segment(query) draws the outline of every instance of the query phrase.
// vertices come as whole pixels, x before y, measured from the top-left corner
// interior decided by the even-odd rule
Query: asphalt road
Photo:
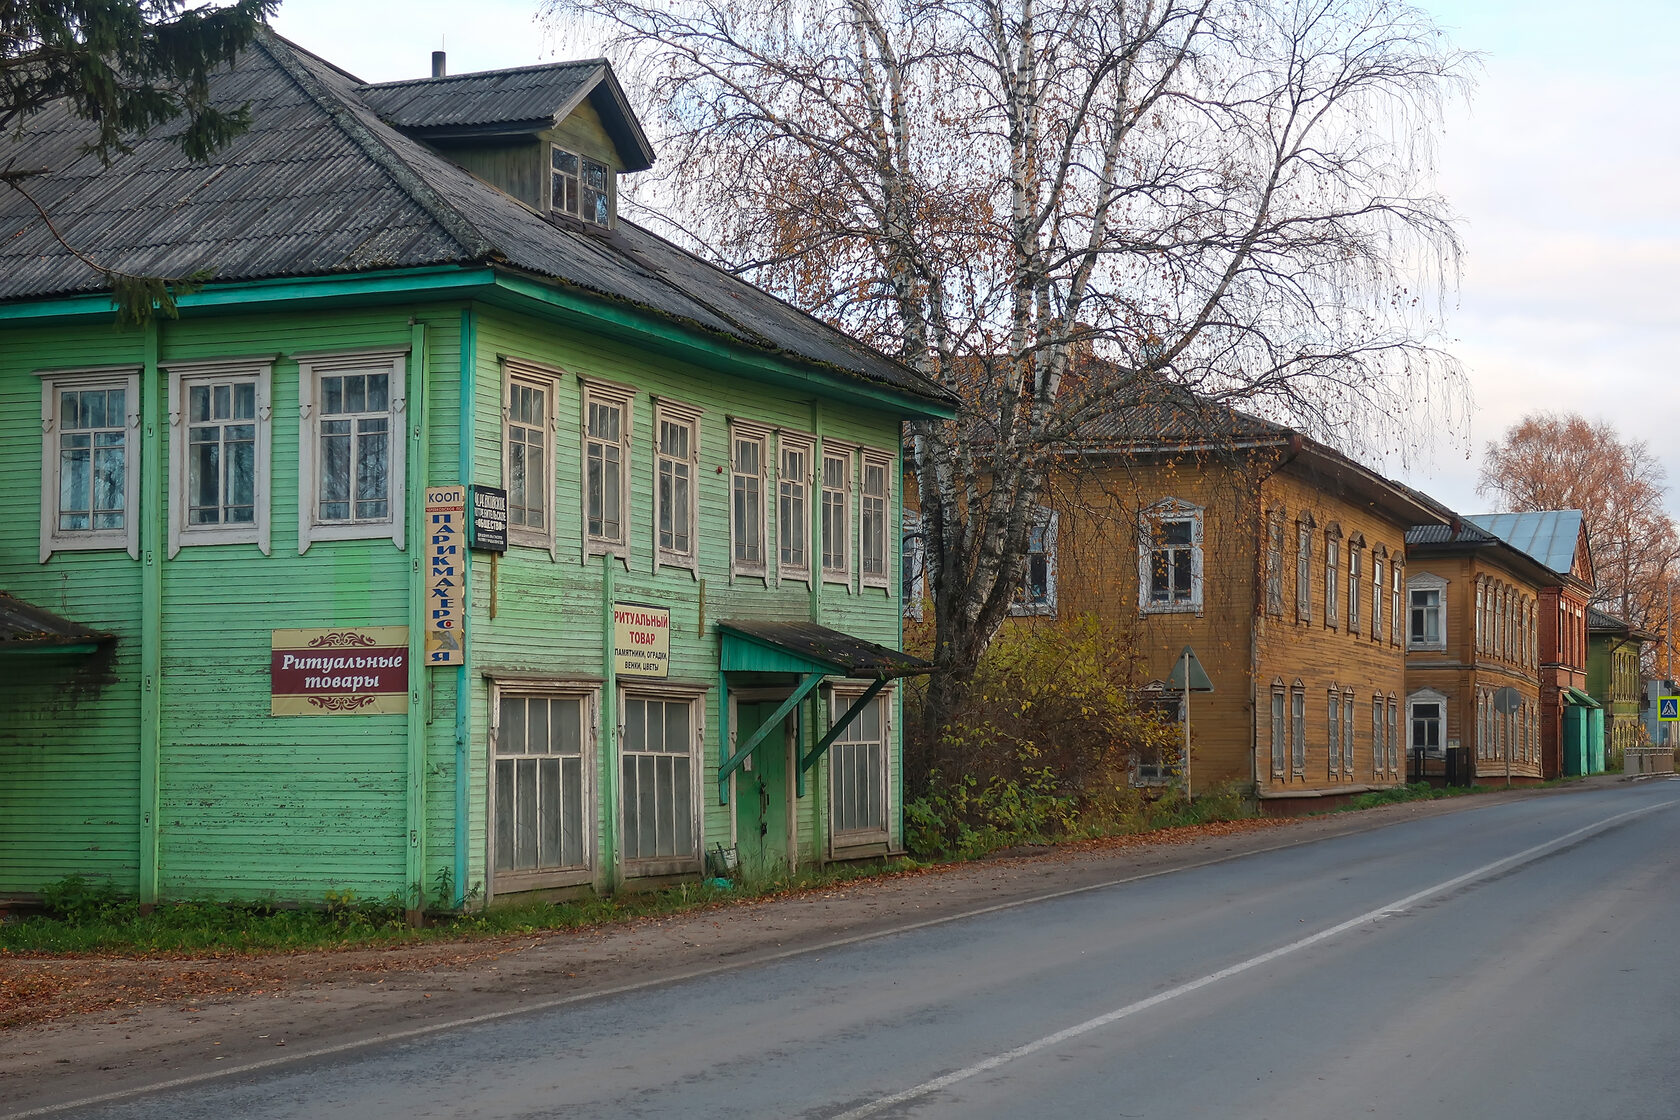
[[[1680,782],[1649,782],[1490,805],[1094,890],[704,977],[81,1109],[69,1114],[112,1118],[425,1117],[1002,1117],[1507,1118],[1680,1117],[1680,993],[1672,958],[1680,934]]]

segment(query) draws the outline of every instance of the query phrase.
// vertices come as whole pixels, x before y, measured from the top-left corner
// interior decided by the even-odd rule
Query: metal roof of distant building
[[[1456,534],[1451,525],[1425,525],[1415,526],[1407,531],[1405,541],[1408,546],[1422,546],[1456,544],[1475,545],[1497,543],[1498,538],[1466,522],[1462,522]]]
[[[1571,573],[1585,515],[1579,510],[1550,510],[1513,513],[1467,515],[1465,519],[1499,538],[1558,574],[1567,575]]]
[[[1631,628],[1629,623],[1613,615],[1594,607],[1588,606],[1587,611],[1587,622],[1589,630],[1610,630],[1617,631],[1626,630]]]
[[[0,302],[109,291],[110,280],[82,258],[135,275],[182,277],[213,268],[215,282],[320,276],[450,264],[505,266],[654,313],[749,348],[802,360],[841,380],[864,382],[951,409],[956,399],[945,388],[849,336],[623,218],[610,230],[582,230],[540,214],[378,118],[355,78],[265,29],[232,66],[213,75],[210,96],[216,105],[250,104],[253,127],[204,163],[189,161],[172,140],[182,121],[138,138],[107,167],[83,149],[93,130],[61,100],[0,133],[0,165],[48,167],[27,186],[74,252],[55,238],[31,203],[16,191],[0,192]]]

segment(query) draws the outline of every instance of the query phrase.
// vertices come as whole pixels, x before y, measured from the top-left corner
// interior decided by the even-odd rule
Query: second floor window
[[[129,433],[138,433],[138,376],[125,370],[106,374],[52,376],[43,381],[42,450],[41,560],[45,561],[55,549],[126,548],[138,557],[138,520],[130,514],[138,498],[138,463],[133,459],[137,442]]]
[[[823,573],[845,577],[850,571],[850,543],[849,496],[851,465],[851,453],[831,454],[825,451],[822,461],[821,528]]]
[[[170,452],[172,515],[170,519],[170,552],[188,544],[255,543],[267,555],[269,520],[268,484],[271,411],[269,396],[271,365],[267,363],[221,362],[170,368],[170,410],[173,429]]]
[[[589,400],[586,407],[586,485],[587,531],[590,537],[603,542],[623,543],[623,487],[624,479],[622,447],[624,424],[623,407],[613,402]]]
[[[1360,608],[1362,593],[1361,561],[1362,553],[1358,546],[1350,543],[1349,550],[1348,607],[1348,628],[1351,633],[1358,633],[1361,625]]]
[[[1340,572],[1340,539],[1333,535],[1328,535],[1325,544],[1325,624],[1332,628],[1339,626]]]
[[[779,455],[777,486],[778,535],[779,561],[783,576],[809,580],[810,517],[809,501],[811,449],[808,444],[794,441],[783,435],[778,441]]]
[[[1415,647],[1435,647],[1443,644],[1441,589],[1432,587],[1426,588],[1413,587],[1410,592],[1409,643]]]
[[[504,424],[504,483],[507,490],[507,508],[510,541],[547,547],[550,539],[551,484],[552,470],[549,438],[553,383],[509,376]]]
[[[1010,611],[1013,615],[1054,616],[1057,610],[1057,544],[1059,516],[1047,508],[1039,507],[1028,535],[1025,564]]]
[[[1373,640],[1381,642],[1383,634],[1384,560],[1374,557],[1372,561],[1371,602],[1371,622],[1370,635]]]
[[[1309,621],[1311,616],[1311,555],[1312,527],[1310,522],[1304,522],[1298,526],[1298,533],[1296,567],[1296,599],[1298,620]]]
[[[1266,613],[1273,616],[1281,616],[1283,609],[1283,573],[1284,527],[1280,517],[1275,516],[1268,523],[1267,554]]]
[[[605,226],[610,225],[610,169],[600,162],[556,146],[551,148],[551,187],[550,204],[552,209],[572,215],[590,223]]]
[[[890,502],[889,465],[887,461],[866,453],[863,461],[860,509],[861,553],[860,562],[861,576],[863,584],[886,587],[888,583],[888,563],[889,547],[887,531]]]
[[[698,447],[698,412],[661,400],[656,402],[655,419],[657,430],[655,495],[657,547],[662,561],[692,568],[697,551],[695,542],[696,486]]]
[[[1176,499],[1167,499],[1141,512],[1138,525],[1139,610],[1148,613],[1199,610],[1202,603],[1202,509]]]
[[[299,359],[300,436],[299,441],[299,552],[305,552],[314,541],[386,537],[403,544],[405,452],[403,434],[405,352],[304,357]]]
[[[763,485],[765,436],[735,429],[732,433],[731,486],[731,515],[734,570],[751,574],[762,574],[765,566],[764,501]]]

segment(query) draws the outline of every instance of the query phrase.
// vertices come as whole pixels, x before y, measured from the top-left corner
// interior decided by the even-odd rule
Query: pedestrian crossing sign
[[[1659,700],[1659,720],[1667,722],[1680,722],[1680,696],[1661,696]]]

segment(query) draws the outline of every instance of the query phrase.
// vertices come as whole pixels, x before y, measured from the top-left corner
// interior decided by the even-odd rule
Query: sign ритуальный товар
[[[670,609],[631,603],[615,602],[613,606],[614,618],[614,670],[618,675],[663,679],[668,677]]]

